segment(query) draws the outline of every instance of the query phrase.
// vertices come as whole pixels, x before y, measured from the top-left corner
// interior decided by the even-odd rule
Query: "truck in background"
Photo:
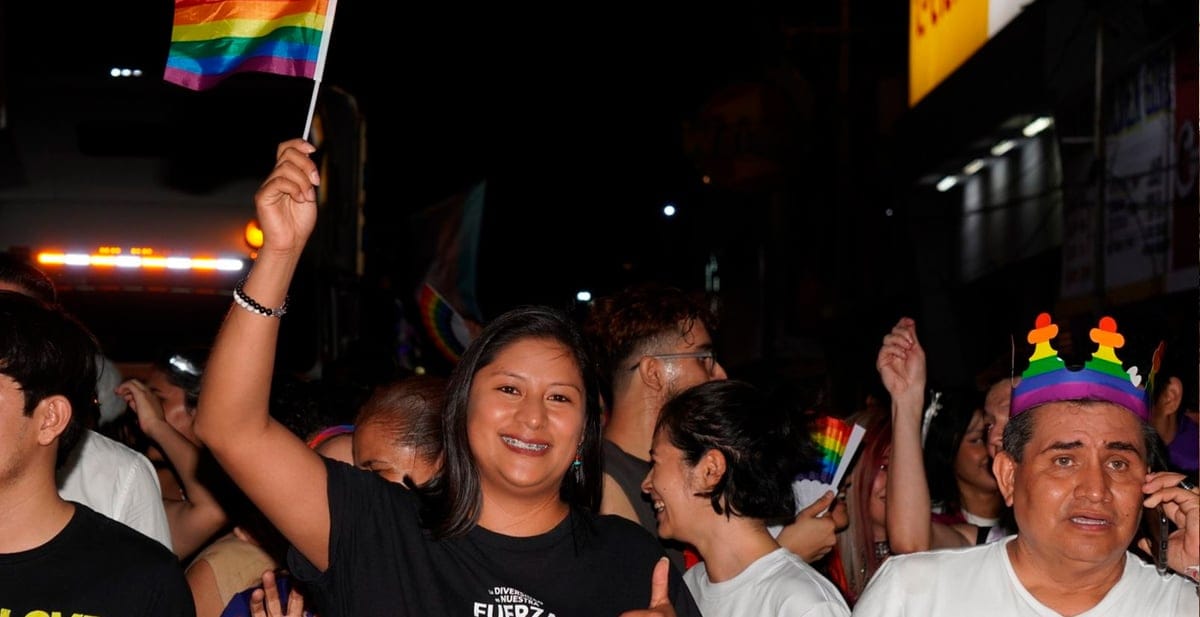
[[[254,218],[253,193],[273,164],[275,143],[300,134],[312,81],[252,75],[210,92],[194,93],[161,83],[157,76],[121,76],[117,66],[108,74],[81,74],[13,82],[0,98],[0,249],[30,260],[54,279],[63,305],[95,332],[107,354],[126,374],[138,375],[161,349],[210,345],[231,302],[232,288],[251,268],[260,236]],[[320,221],[292,288],[293,303],[281,332],[279,368],[318,377],[324,365],[337,361],[359,335],[357,289],[362,274],[363,170],[365,155],[365,123],[352,96],[335,88],[323,89],[312,132],[325,178],[320,195]],[[277,112],[293,105],[299,113]]]

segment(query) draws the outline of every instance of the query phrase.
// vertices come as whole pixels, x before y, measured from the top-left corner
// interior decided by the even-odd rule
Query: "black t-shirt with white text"
[[[418,497],[403,487],[341,463],[327,460],[331,528],[329,567],[323,574],[293,549],[288,562],[297,578],[308,582],[321,617],[409,615],[459,617],[575,617],[591,615],[613,617],[625,611],[648,608],[653,567],[664,554],[658,540],[635,523],[616,516],[597,516],[575,509],[559,525],[547,533],[531,537],[509,537],[477,527],[461,537],[437,540],[418,524]],[[672,568],[669,585],[671,601],[680,617],[700,615],[677,570]]]

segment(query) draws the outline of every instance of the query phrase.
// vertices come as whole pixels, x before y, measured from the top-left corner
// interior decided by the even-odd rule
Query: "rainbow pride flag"
[[[235,72],[262,72],[320,80],[326,54],[336,0],[176,0],[171,43],[163,80],[194,90],[208,89]]]
[[[799,474],[793,483],[793,491],[796,498],[797,511],[817,501],[827,490],[837,492],[840,484],[858,448],[865,433],[865,428],[856,424],[851,425],[835,417],[823,416],[816,420],[812,437],[816,445],[820,458],[813,471]]]
[[[419,291],[418,300],[422,322],[437,348],[448,361],[457,362],[471,339],[469,328],[463,318],[446,299],[430,283],[423,283]]]

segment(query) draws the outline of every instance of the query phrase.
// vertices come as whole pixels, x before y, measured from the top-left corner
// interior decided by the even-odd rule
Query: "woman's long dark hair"
[[[961,509],[961,499],[956,476],[955,463],[960,447],[976,411],[983,408],[983,395],[972,388],[953,388],[942,391],[939,401],[940,408],[930,424],[929,431],[924,444],[923,455],[931,503],[941,507],[943,512],[954,513]]]
[[[510,310],[490,322],[470,344],[451,374],[447,389],[443,436],[444,464],[440,472],[420,492],[426,500],[421,522],[440,538],[462,535],[475,526],[480,515],[482,498],[478,467],[470,448],[467,428],[470,391],[476,374],[508,346],[522,340],[550,340],[561,344],[572,354],[584,383],[585,423],[580,455],[582,466],[582,481],[576,481],[576,475],[566,470],[560,488],[561,499],[571,506],[598,512],[601,494],[601,430],[597,380],[579,327],[566,314],[551,308],[539,306],[524,306]]]

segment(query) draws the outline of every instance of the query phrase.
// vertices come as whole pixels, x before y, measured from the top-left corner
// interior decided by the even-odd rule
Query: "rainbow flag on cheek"
[[[335,0],[176,0],[171,43],[163,80],[194,90],[203,90],[211,87],[233,73],[250,71],[309,78],[320,81],[332,23]]]

